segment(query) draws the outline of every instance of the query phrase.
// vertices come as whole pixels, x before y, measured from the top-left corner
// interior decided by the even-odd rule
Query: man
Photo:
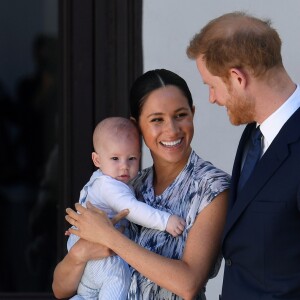
[[[290,78],[283,65],[281,55],[281,41],[277,32],[271,27],[270,22],[261,20],[240,12],[235,12],[223,15],[209,22],[192,40],[187,50],[188,57],[195,60],[203,82],[209,86],[209,101],[226,107],[230,122],[235,125],[247,124],[239,144],[233,168],[231,192],[227,220],[223,236],[222,249],[225,261],[225,269],[221,300],[267,300],[271,299],[300,300],[300,108],[300,88]],[[262,146],[259,160],[251,174],[245,180],[241,178],[248,163],[247,153],[252,151],[250,136],[258,125],[263,137],[258,139],[258,147]]]

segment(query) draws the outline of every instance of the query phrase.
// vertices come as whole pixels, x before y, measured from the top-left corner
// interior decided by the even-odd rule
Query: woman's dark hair
[[[192,98],[191,93],[185,80],[174,72],[164,69],[157,69],[148,71],[136,79],[131,88],[129,101],[130,103],[130,112],[132,117],[138,122],[141,111],[144,103],[148,95],[153,91],[159,88],[164,87],[168,85],[173,85],[180,89],[187,99],[189,105],[192,110],[193,106],[193,102]]]

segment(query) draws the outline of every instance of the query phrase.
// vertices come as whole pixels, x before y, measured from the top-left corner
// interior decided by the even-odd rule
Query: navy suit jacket
[[[284,125],[259,162],[241,191],[237,194],[237,187],[244,148],[255,123],[247,125],[241,138],[234,163],[232,175],[232,183],[229,202],[229,209],[223,236],[222,249],[225,261],[225,267],[221,300],[269,300],[273,299],[300,300],[300,107]]]

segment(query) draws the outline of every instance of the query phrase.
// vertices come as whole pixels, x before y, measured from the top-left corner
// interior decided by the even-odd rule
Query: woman
[[[174,238],[164,232],[132,226],[133,241],[129,239],[114,228],[112,223],[105,214],[90,205],[86,208],[76,204],[79,215],[71,209],[67,209],[67,221],[79,229],[70,231],[82,238],[81,247],[69,253],[57,267],[54,274],[53,290],[57,297],[68,297],[74,293],[87,260],[99,257],[98,250],[105,256],[109,253],[105,246],[125,260],[132,268],[132,281],[128,299],[205,299],[204,291],[207,280],[216,273],[220,265],[219,258],[221,235],[225,220],[227,201],[227,190],[229,186],[229,176],[209,163],[203,160],[192,150],[191,145],[194,131],[193,120],[195,110],[189,89],[185,81],[175,73],[165,70],[154,70],[146,73],[136,80],[131,90],[130,97],[131,114],[138,124],[146,145],[150,150],[153,160],[153,166],[142,171],[133,183],[138,199],[158,208],[180,216],[186,220],[186,228],[181,236]]]

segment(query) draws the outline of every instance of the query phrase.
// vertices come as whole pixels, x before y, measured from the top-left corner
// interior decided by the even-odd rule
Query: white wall
[[[245,0],[236,1],[232,0],[221,1],[215,0],[204,1],[198,0],[143,0],[143,33],[144,71],[156,68],[164,68],[172,70],[182,76],[187,82],[191,90],[196,107],[195,134],[193,146],[199,155],[231,174],[231,170],[235,152],[243,126],[235,127],[230,124],[224,108],[209,104],[207,87],[204,86],[196,68],[195,62],[188,59],[185,52],[191,38],[211,19],[229,11],[242,10],[259,17],[271,19],[273,25],[278,31],[282,39],[283,45],[282,51],[284,63],[294,81],[300,83],[300,40],[299,36],[300,0],[265,0],[261,1]],[[209,282],[207,293],[208,300],[217,299],[221,289],[223,270],[221,270],[218,276]],[[146,148],[144,147],[143,167],[151,165],[151,158]]]

